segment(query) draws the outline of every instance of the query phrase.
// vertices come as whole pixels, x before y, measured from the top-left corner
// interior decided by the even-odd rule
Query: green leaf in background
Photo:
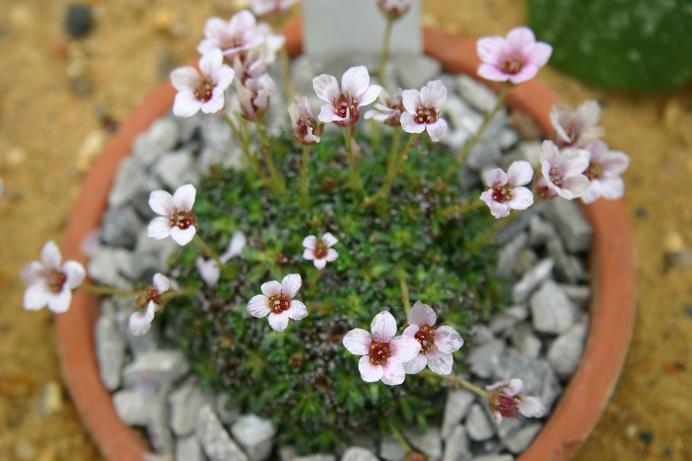
[[[648,91],[669,89],[692,81],[692,0],[527,0],[528,19],[538,38],[554,45],[554,53],[550,62],[555,67],[590,83],[606,87]]]

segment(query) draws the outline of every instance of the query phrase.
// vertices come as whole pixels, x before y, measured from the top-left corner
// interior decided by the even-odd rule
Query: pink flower
[[[435,312],[430,306],[416,301],[410,312],[407,319],[409,326],[404,330],[403,335],[413,338],[418,341],[421,347],[418,355],[411,361],[404,363],[406,374],[417,374],[427,366],[435,373],[442,375],[448,375],[452,373],[453,361],[452,354],[460,349],[464,343],[463,338],[451,326],[441,326],[436,329],[434,327],[438,317]]]
[[[198,256],[195,261],[195,265],[200,276],[205,283],[210,287],[216,286],[220,277],[220,267],[214,259],[206,259],[202,256]]]
[[[407,13],[411,6],[413,0],[377,0],[380,9],[384,15],[393,20],[397,19]]]
[[[362,379],[366,382],[376,382],[380,380],[387,385],[401,385],[405,379],[405,371],[404,364],[414,359],[420,351],[421,347],[420,343],[410,336],[401,336],[395,337],[397,330],[397,325],[393,316],[385,310],[376,315],[371,324],[371,333],[359,328],[354,329],[348,332],[343,339],[343,345],[350,352],[355,355],[361,356],[358,366]]]
[[[609,200],[621,199],[624,194],[624,183],[621,177],[620,177],[629,166],[629,158],[625,153],[617,151],[611,151],[605,143],[601,141],[595,141],[586,148],[591,153],[589,165],[584,173],[590,181],[589,187],[582,197],[583,202],[587,203],[592,203],[602,197]]]
[[[47,306],[53,313],[65,313],[71,305],[72,291],[81,285],[85,276],[85,271],[82,265],[75,261],[66,261],[63,265],[60,251],[54,241],[49,241],[41,248],[41,261],[32,261],[24,267],[21,275],[28,287],[24,293],[23,305],[26,310],[40,310]]]
[[[486,389],[489,393],[488,398],[488,403],[491,409],[495,423],[500,424],[503,418],[515,418],[520,414],[525,417],[540,417],[544,415],[545,409],[541,401],[536,397],[524,397],[520,393],[524,383],[519,379],[514,378],[507,381],[501,381],[486,387]]]
[[[478,69],[478,75],[488,80],[502,82],[509,81],[514,84],[519,84],[535,77],[541,67],[545,65],[551,56],[552,46],[542,42],[536,42],[533,32],[528,27],[519,27],[511,30],[506,37],[496,36],[483,37],[477,41],[477,52],[482,62]]]
[[[401,125],[404,131],[411,133],[421,133],[426,130],[432,141],[437,142],[441,140],[446,134],[448,130],[448,126],[445,120],[440,117],[440,110],[447,98],[447,90],[443,83],[439,80],[435,80],[427,83],[420,91],[416,90],[405,90],[402,94],[402,100],[405,111],[401,116]]]
[[[399,126],[402,113],[405,110],[402,101],[402,90],[398,90],[391,99],[385,91],[380,94],[379,101],[375,106],[373,110],[370,110],[365,113],[365,119],[372,120],[392,126]]]
[[[202,54],[207,53],[215,49],[219,49],[227,59],[231,59],[254,48],[261,46],[264,42],[265,38],[257,29],[257,23],[254,15],[245,9],[233,15],[229,21],[225,21],[219,18],[211,18],[206,21],[204,30],[205,38],[198,46],[197,50]]]
[[[350,67],[343,75],[340,89],[336,78],[331,75],[323,74],[313,79],[313,87],[318,97],[326,103],[321,108],[318,118],[322,123],[333,123],[339,126],[349,126],[355,124],[360,118],[360,107],[368,105],[375,101],[382,89],[379,85],[370,85],[370,76],[365,66]]]
[[[152,322],[158,309],[162,304],[162,295],[171,289],[172,283],[168,278],[158,272],[153,278],[153,285],[143,289],[140,295],[135,302],[138,307],[145,309],[144,312],[140,311],[131,314],[128,320],[128,326],[131,333],[136,336],[141,336],[145,334],[150,330]]]
[[[581,149],[568,148],[561,151],[558,148],[552,141],[547,140],[542,143],[541,170],[542,174],[547,186],[560,196],[569,200],[579,197],[589,188],[589,180],[584,173],[589,164],[589,153]]]
[[[249,78],[243,83],[237,80],[235,84],[236,88],[236,95],[240,104],[242,116],[249,120],[254,120],[264,115],[269,107],[270,97],[275,89],[275,85],[269,74],[264,74],[256,78]]]
[[[163,190],[158,190],[151,193],[149,199],[149,207],[160,216],[153,219],[148,226],[148,234],[150,238],[161,240],[170,237],[180,246],[188,244],[195,237],[197,219],[192,210],[197,192],[193,185],[187,184],[178,188],[173,195]]]
[[[534,184],[534,188],[535,194],[539,197],[543,199],[551,199],[557,197],[558,195],[554,190],[549,187],[548,183],[542,175],[535,180]]]
[[[288,108],[294,134],[293,136],[296,141],[302,144],[309,145],[315,144],[320,142],[320,137],[322,129],[310,106],[308,98],[304,96],[299,96],[294,103],[290,104]]]
[[[297,0],[251,0],[252,9],[255,15],[260,16],[278,14],[287,11],[295,4]]]
[[[554,106],[551,111],[550,116],[552,124],[556,131],[557,138],[556,142],[559,147],[577,147],[582,148],[588,145],[588,144],[601,138],[603,134],[603,129],[598,126],[600,118],[601,111],[600,107],[596,101],[586,101],[575,110],[568,106]]]
[[[490,209],[492,215],[497,219],[509,216],[511,209],[522,210],[529,208],[535,202],[531,190],[523,186],[529,183],[533,176],[533,170],[528,162],[524,161],[515,161],[510,166],[506,174],[502,169],[497,168],[486,171],[483,175],[484,182],[490,188],[482,193],[480,198]]]
[[[188,66],[175,69],[170,76],[171,83],[177,91],[172,112],[179,117],[189,117],[201,111],[208,114],[218,112],[223,109],[225,101],[224,93],[234,79],[234,70],[224,64],[221,52],[217,49],[204,54],[199,61],[200,74],[194,67]]]
[[[249,314],[255,317],[260,318],[268,317],[268,321],[271,328],[276,331],[281,332],[286,329],[290,320],[300,320],[308,316],[307,306],[300,301],[293,299],[297,294],[302,284],[302,280],[300,274],[289,274],[283,278],[282,282],[272,281],[265,283],[261,286],[262,294],[252,297],[247,306],[247,310]]]
[[[324,269],[327,263],[336,260],[338,256],[337,251],[332,248],[338,241],[331,233],[327,232],[320,239],[313,235],[307,236],[303,241],[303,245],[305,249],[303,255],[304,259],[313,261],[316,268],[320,270]]]

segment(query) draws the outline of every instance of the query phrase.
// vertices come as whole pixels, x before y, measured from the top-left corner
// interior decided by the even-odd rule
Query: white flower
[[[412,0],[377,0],[378,5],[380,9],[384,14],[392,19],[397,19],[403,15],[408,11],[412,4]]]
[[[258,116],[262,116],[268,110],[270,98],[275,89],[275,85],[269,74],[263,74],[257,78],[247,78],[243,84],[238,80],[235,81],[237,99],[240,104],[243,117],[249,120],[255,120]]]
[[[201,256],[198,256],[195,261],[196,267],[203,281],[210,287],[216,286],[220,277],[220,268],[217,263],[214,259],[206,259]]]
[[[589,164],[590,152],[580,149],[567,148],[561,151],[558,148],[552,141],[547,140],[542,143],[541,172],[547,186],[549,188],[562,197],[569,200],[582,196],[589,186],[589,180],[584,173]]]
[[[251,0],[252,9],[255,15],[260,16],[280,13],[284,12],[291,8],[296,2],[298,0]]]
[[[416,301],[407,318],[409,325],[402,334],[418,341],[421,347],[419,354],[411,361],[403,363],[407,374],[416,374],[423,370],[426,366],[435,373],[442,375],[450,375],[453,367],[453,359],[452,354],[460,349],[464,343],[463,338],[451,326],[441,326],[436,329],[434,327],[438,317],[435,312],[430,306]]]
[[[225,263],[233,258],[241,255],[246,245],[247,240],[245,234],[241,231],[235,231],[230,241],[227,249],[220,257],[221,262]]]
[[[247,306],[247,310],[249,314],[255,317],[260,318],[268,317],[268,321],[271,328],[279,332],[284,331],[287,327],[290,320],[300,320],[308,316],[307,308],[303,302],[294,299],[303,283],[300,274],[289,274],[283,278],[282,282],[272,281],[262,284],[261,288],[262,294],[252,297]]]
[[[131,314],[128,320],[128,326],[131,333],[135,336],[140,336],[144,335],[150,330],[153,319],[162,302],[161,296],[172,288],[172,282],[162,274],[156,273],[153,278],[153,285],[148,287],[144,288],[141,294],[136,301],[138,307],[144,309],[144,311],[138,311]]]
[[[310,106],[307,96],[298,96],[294,102],[288,108],[293,130],[293,136],[296,141],[302,144],[309,145],[315,144],[320,142],[321,127]]]
[[[235,73],[233,69],[227,65],[223,64],[223,56],[220,50],[216,49],[210,51],[202,56],[199,62],[200,73],[194,67],[188,66],[175,69],[170,76],[171,83],[177,91],[172,112],[179,117],[189,117],[200,111],[207,114],[216,113],[223,109],[225,102],[224,92],[232,83]]]
[[[586,148],[591,153],[590,162],[585,174],[590,181],[589,187],[582,197],[583,202],[588,204],[592,203],[602,197],[609,200],[621,199],[624,194],[624,183],[621,176],[629,166],[629,158],[625,153],[617,151],[611,151],[605,143],[601,141],[595,141]]]
[[[313,235],[307,236],[303,241],[303,245],[305,249],[303,255],[304,259],[313,261],[316,268],[320,270],[324,269],[327,263],[336,260],[338,256],[338,252],[332,248],[338,241],[334,235],[328,232],[327,231],[320,239]]]
[[[149,199],[149,207],[160,216],[153,219],[148,226],[148,237],[159,240],[170,237],[181,246],[188,244],[194,237],[196,233],[196,217],[192,211],[197,191],[193,185],[187,184],[178,188],[173,195],[163,190],[158,190],[151,193]]]
[[[525,417],[542,417],[545,413],[545,408],[541,401],[536,397],[526,397],[520,394],[523,386],[522,380],[514,378],[507,381],[501,381],[486,387],[488,393],[488,403],[491,409],[495,422],[499,425],[502,421],[503,417],[510,418],[514,418],[519,414]]]
[[[82,265],[75,261],[66,261],[63,265],[60,251],[54,241],[48,241],[41,250],[41,261],[32,261],[24,267],[21,275],[28,287],[24,294],[23,307],[28,310],[39,310],[47,306],[52,311],[56,313],[62,313],[67,311],[71,303],[72,291],[81,285],[85,276],[85,271]]]
[[[575,110],[568,106],[554,106],[550,113],[550,119],[556,131],[557,139],[557,144],[561,147],[565,147],[570,146],[584,148],[590,143],[601,138],[603,134],[603,129],[598,126],[602,109],[596,101],[586,101]]]
[[[198,45],[197,49],[202,55],[215,49],[219,49],[224,55],[229,60],[242,53],[246,52],[262,45],[265,39],[261,32],[257,28],[257,23],[253,14],[246,9],[235,14],[229,21],[225,21],[219,18],[214,17],[207,20],[204,29],[205,39]]]
[[[384,90],[380,95],[378,103],[374,105],[374,110],[370,110],[365,113],[365,119],[368,120],[372,119],[378,122],[393,126],[399,126],[401,116],[405,109],[402,102],[402,90],[398,90],[391,99]]]
[[[515,161],[510,166],[506,174],[502,169],[497,168],[486,171],[483,175],[484,183],[490,188],[481,194],[480,198],[490,209],[492,215],[496,218],[503,218],[510,214],[511,209],[522,210],[529,208],[535,202],[531,190],[523,186],[527,184],[531,181],[533,174],[533,170],[528,162],[524,161]]]
[[[405,111],[401,116],[401,125],[404,131],[411,133],[421,133],[427,130],[428,134],[433,142],[439,142],[446,134],[448,130],[448,126],[445,120],[440,117],[440,111],[447,98],[447,90],[443,83],[439,80],[435,80],[427,83],[420,91],[411,89],[403,91],[402,96],[402,101]]]
[[[368,105],[375,101],[383,88],[378,85],[370,85],[370,77],[366,66],[357,66],[350,68],[342,75],[341,90],[335,76],[325,74],[319,75],[313,79],[313,87],[318,97],[326,103],[321,108],[318,118],[322,123],[333,123],[339,126],[349,126],[355,124],[360,118],[360,107]]]
[[[361,356],[358,366],[362,379],[366,382],[376,382],[381,380],[385,385],[401,385],[405,379],[405,372],[404,363],[411,361],[417,356],[421,348],[420,342],[409,336],[401,336],[395,337],[397,330],[397,323],[393,316],[386,310],[376,315],[371,324],[371,332],[358,328],[349,331],[343,338],[343,345],[350,352],[355,355]]]

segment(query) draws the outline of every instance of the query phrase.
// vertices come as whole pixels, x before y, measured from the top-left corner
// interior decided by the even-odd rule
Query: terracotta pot
[[[527,450],[519,457],[519,461],[552,461],[568,459],[588,436],[596,424],[614,389],[628,349],[635,319],[634,300],[635,292],[631,237],[623,201],[601,201],[583,209],[594,229],[594,238],[591,254],[591,270],[594,292],[589,335],[582,361],[553,413],[538,436]],[[108,461],[140,460],[143,453],[147,452],[147,444],[138,434],[119,419],[113,406],[110,392],[101,384],[93,339],[94,325],[98,310],[97,298],[79,290],[68,313],[57,316],[56,325],[64,378],[77,408],[93,438]],[[68,224],[63,243],[65,257],[86,263],[86,257],[80,249],[82,240],[99,225],[107,206],[107,199],[119,162],[129,154],[135,137],[170,109],[174,95],[172,87],[166,82],[147,95],[122,125],[119,132],[108,144],[87,177]],[[442,62],[447,71],[474,74],[478,64],[474,39],[426,29],[424,35],[426,53]],[[537,79],[510,91],[509,104],[526,112],[536,120],[545,133],[550,133],[549,111],[556,100],[552,92]],[[294,56],[301,52],[302,28],[299,20],[288,23],[286,30],[289,50]]]

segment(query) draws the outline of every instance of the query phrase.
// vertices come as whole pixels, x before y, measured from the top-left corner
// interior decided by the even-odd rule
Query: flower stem
[[[458,163],[462,164],[472,149],[480,140],[483,134],[491,121],[504,105],[508,93],[510,88],[510,84],[503,84],[501,87],[496,104],[490,111],[485,114],[481,125],[474,135],[464,144],[458,153],[457,156]]]
[[[246,159],[255,169],[262,176],[262,169],[256,157],[250,152],[249,145],[246,138],[241,131],[235,124],[231,118],[228,114],[224,114],[224,119],[231,130],[235,138],[237,139],[241,146],[241,150],[243,154]]]
[[[378,66],[377,74],[377,78],[380,84],[383,84],[384,75],[385,69],[389,59],[389,53],[394,19],[390,17],[387,17],[384,36],[380,62]]]
[[[223,262],[221,260],[219,255],[198,235],[200,234],[195,234],[193,240],[196,245],[205,256],[214,260],[220,269],[224,266]]]
[[[486,228],[484,232],[469,242],[469,244],[465,246],[467,251],[475,251],[483,245],[487,245],[493,242],[498,232],[507,225],[519,217],[519,212],[516,211],[506,218],[496,220],[496,221],[493,225]]]
[[[466,203],[462,204],[458,204],[452,205],[442,209],[438,211],[439,216],[445,219],[450,219],[458,217],[463,215],[468,212],[476,209],[480,207],[484,204],[478,197],[474,197]]]
[[[195,294],[198,290],[191,288],[182,288],[184,289],[170,290],[162,294],[162,305],[164,305],[168,302],[176,298],[190,296]]]
[[[300,184],[301,204],[304,209],[308,208],[310,203],[309,190],[309,185],[310,167],[309,163],[310,157],[310,145],[303,145],[302,160],[300,174]]]
[[[282,69],[282,74],[284,81],[284,95],[288,103],[293,99],[294,90],[293,92],[293,82],[291,68],[290,63],[290,59],[285,43],[280,50],[280,58]]]
[[[350,126],[344,127],[344,135],[348,161],[350,170],[349,171],[349,179],[351,191],[357,192],[361,190],[360,178],[357,167],[357,163],[353,149],[353,134]]]
[[[95,285],[88,283],[84,283],[79,287],[90,293],[101,296],[113,296],[124,297],[132,295],[137,293],[137,290],[131,289],[122,289],[114,287],[106,286]]]
[[[402,269],[398,274],[400,284],[402,301],[407,317],[411,310],[410,295],[408,286],[406,280],[406,274]]]
[[[411,446],[405,438],[402,433],[397,426],[392,423],[390,427],[393,437],[401,444],[407,454],[413,451]]]
[[[271,153],[271,143],[267,131],[266,119],[263,117],[257,120],[256,124],[262,150],[264,160],[272,180],[271,183],[276,192],[280,193],[284,193],[286,189],[284,181],[279,172],[273,160]]]
[[[413,134],[409,139],[403,149],[399,150],[400,140],[400,130],[397,129],[394,136],[392,148],[388,165],[387,174],[385,181],[378,191],[372,196],[365,199],[361,206],[366,207],[370,206],[375,203],[378,199],[386,199],[390,196],[391,189],[396,178],[402,169],[408,157],[410,149],[418,138],[418,134]]]
[[[463,387],[473,392],[483,398],[487,399],[489,393],[483,389],[464,379],[456,375],[452,374],[444,377],[445,381],[449,382],[458,387]]]

